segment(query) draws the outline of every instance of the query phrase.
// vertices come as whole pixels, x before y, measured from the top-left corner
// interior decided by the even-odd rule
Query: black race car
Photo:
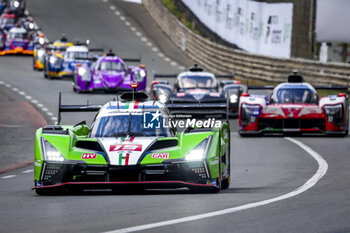
[[[210,72],[206,72],[196,64],[188,70],[179,74],[155,74],[154,77],[155,81],[152,82],[151,87],[151,96],[155,99],[167,105],[167,106],[173,114],[190,114],[194,117],[206,118],[207,113],[212,116],[214,110],[217,114],[229,112],[229,116],[238,117],[238,105],[240,96],[243,91],[243,87],[239,81],[233,80],[233,75],[216,75]],[[173,88],[167,80],[159,80],[159,78],[177,78]],[[228,80],[223,80],[219,83],[216,78],[231,78]]]

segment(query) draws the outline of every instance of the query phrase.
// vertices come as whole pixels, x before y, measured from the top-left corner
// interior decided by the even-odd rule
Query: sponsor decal
[[[182,97],[186,96],[186,93],[176,93],[177,98],[178,97]]]
[[[110,150],[109,150],[110,152],[117,151],[142,151],[142,145],[140,144],[115,144],[117,145],[112,145],[110,146]]]
[[[186,128],[190,127],[195,128],[195,127],[200,128],[206,128],[221,127],[222,122],[219,120],[214,119],[216,118],[209,118],[205,120],[190,118],[186,119],[181,119],[174,121],[166,117],[162,117],[162,114],[161,114],[158,109],[156,112],[144,112],[144,129],[148,129],[173,128]]]
[[[34,164],[35,166],[40,167],[41,165],[41,164],[35,161]]]
[[[219,160],[217,159],[216,160],[212,160],[208,163],[212,166],[218,164]]]
[[[210,96],[215,97],[220,97],[220,93],[215,93],[217,92],[213,93],[209,93]]]
[[[158,159],[169,159],[169,153],[152,153],[151,156],[151,158]]]
[[[96,153],[83,153],[82,155],[82,159],[96,159],[97,155]]]

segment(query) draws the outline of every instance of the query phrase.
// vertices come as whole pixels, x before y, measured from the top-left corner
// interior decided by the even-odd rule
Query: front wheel
[[[228,177],[227,178],[222,180],[221,183],[221,189],[228,189],[230,185],[230,176]]]
[[[36,61],[34,57],[33,58],[33,64],[32,64],[33,66],[33,70],[37,70],[35,66]]]

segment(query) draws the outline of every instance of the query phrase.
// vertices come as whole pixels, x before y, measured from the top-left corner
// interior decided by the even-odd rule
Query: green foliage
[[[187,19],[187,15],[179,10],[175,4],[175,0],[162,0],[162,2],[168,9],[171,13],[175,15],[178,19],[179,20],[188,28],[192,31],[197,34],[201,34],[200,33],[195,27],[195,24],[189,20]]]

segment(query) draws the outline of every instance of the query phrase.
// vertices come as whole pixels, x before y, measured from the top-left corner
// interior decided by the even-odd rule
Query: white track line
[[[6,179],[16,177],[16,175],[9,175],[1,177],[2,179]]]
[[[5,83],[4,81],[0,81],[0,85],[4,85],[8,88],[15,92],[16,92],[20,95],[24,96],[25,98],[26,99],[32,103],[37,105],[42,111],[46,112],[47,115],[51,117],[51,120],[56,121],[57,121],[57,117],[52,116],[55,115],[47,109],[44,105],[40,103],[31,96],[26,94],[25,92],[15,87],[13,87],[9,84]],[[3,127],[7,127],[9,126],[0,125]]]
[[[328,167],[327,162],[319,154],[303,143],[297,140],[287,137],[285,139],[295,144],[305,151],[314,158],[317,162],[319,166],[317,172],[308,180],[301,186],[294,190],[284,195],[269,199],[261,201],[221,210],[187,217],[153,223],[131,227],[105,232],[106,233],[121,233],[132,232],[151,229],[155,228],[187,222],[199,220],[207,218],[229,214],[269,204],[296,196],[306,191],[311,188],[326,174]]]
[[[33,169],[29,169],[29,170],[22,171],[21,173],[25,173],[24,174],[33,172],[34,170]]]

